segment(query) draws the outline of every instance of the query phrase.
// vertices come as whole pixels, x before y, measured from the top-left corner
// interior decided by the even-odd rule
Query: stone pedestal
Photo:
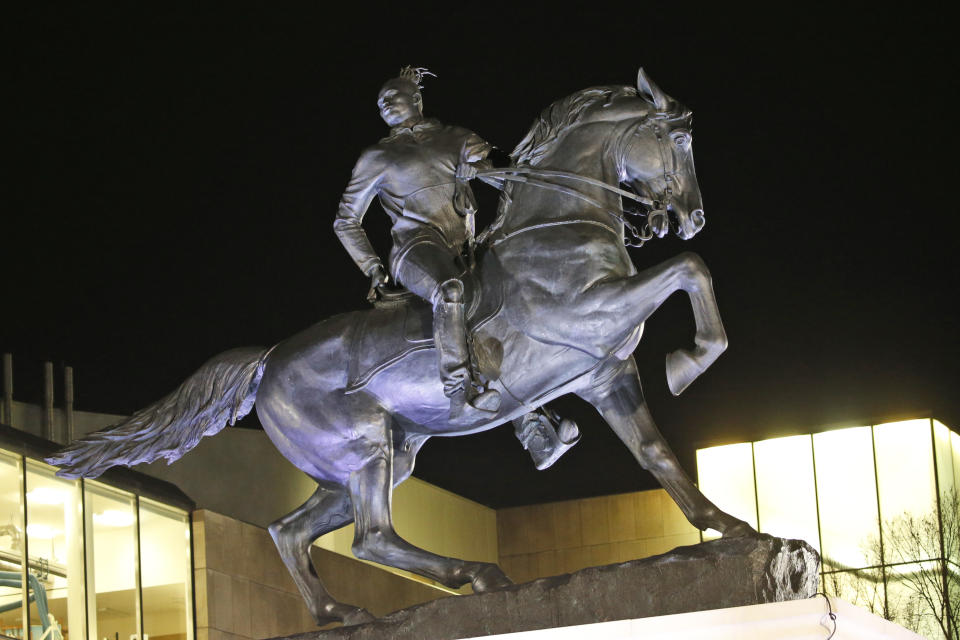
[[[757,538],[724,539],[676,549],[666,554],[620,564],[589,568],[571,574],[541,579],[496,592],[446,598],[404,609],[365,625],[299,634],[288,638],[299,640],[449,640],[659,616],[809,598],[817,592],[819,556],[806,542],[764,536]]]

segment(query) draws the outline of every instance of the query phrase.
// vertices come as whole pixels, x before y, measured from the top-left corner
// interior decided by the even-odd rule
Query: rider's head
[[[403,68],[398,76],[387,81],[381,88],[378,98],[378,107],[382,118],[391,127],[407,123],[412,124],[422,119],[422,98],[420,90],[422,78],[426,75],[435,75],[423,68],[413,68],[408,66]]]

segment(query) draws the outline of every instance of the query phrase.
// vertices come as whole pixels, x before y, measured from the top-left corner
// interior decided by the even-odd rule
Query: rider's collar
[[[391,128],[390,133],[385,140],[391,140],[403,135],[415,135],[419,132],[434,128],[440,126],[440,122],[433,118],[425,118],[410,127],[399,125]]]

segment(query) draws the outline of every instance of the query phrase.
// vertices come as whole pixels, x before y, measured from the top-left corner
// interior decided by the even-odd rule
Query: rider
[[[381,87],[378,99],[379,115],[391,127],[389,135],[362,153],[353,170],[352,177],[342,197],[333,229],[359,268],[371,279],[370,300],[375,299],[377,288],[387,283],[389,278],[360,223],[375,195],[392,221],[392,246],[389,263],[392,278],[432,305],[434,338],[439,356],[439,369],[445,395],[451,399],[451,420],[461,416],[468,407],[491,414],[500,408],[500,392],[479,386],[471,370],[465,325],[463,277],[467,270],[460,252],[468,238],[464,214],[475,212],[476,204],[469,183],[479,169],[489,166],[486,158],[492,147],[472,131],[423,117],[421,83],[427,69],[407,67]]]
[[[333,228],[351,257],[372,282],[368,299],[375,300],[377,288],[388,282],[388,276],[360,223],[375,195],[392,220],[393,246],[389,257],[393,278],[433,305],[434,336],[439,356],[439,368],[445,394],[451,398],[451,420],[463,414],[467,405],[482,412],[494,412],[500,407],[500,394],[494,389],[479,390],[472,375],[465,327],[462,277],[466,271],[461,251],[469,232],[462,216],[475,213],[476,203],[469,185],[478,168],[486,168],[491,147],[474,132],[422,117],[421,81],[430,71],[408,66],[382,86],[377,100],[381,117],[391,128],[390,135],[363,152],[355,167],[349,184],[342,197]],[[515,419],[515,433],[540,470],[549,466],[579,440],[579,430],[573,421],[563,420],[545,408]]]

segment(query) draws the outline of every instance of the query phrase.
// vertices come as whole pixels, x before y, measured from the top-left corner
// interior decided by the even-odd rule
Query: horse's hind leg
[[[393,485],[392,450],[389,437],[385,437],[378,452],[360,469],[352,473],[348,485],[351,500],[354,506],[355,536],[352,551],[359,558],[410,571],[433,579],[453,589],[470,582],[476,593],[508,586],[512,583],[494,563],[464,561],[435,554],[412,545],[397,534],[392,523],[391,498]]]
[[[630,357],[624,362],[612,361],[593,376],[598,385],[576,393],[595,406],[609,425],[628,448],[644,469],[652,473],[694,526],[702,530],[712,528],[722,533],[724,537],[757,534],[750,525],[722,511],[703,495],[686,474],[655,424],[645,402],[634,359]]]
[[[353,520],[352,508],[345,488],[334,484],[321,483],[315,492],[303,505],[270,525],[269,530],[283,560],[301,593],[312,615],[319,625],[335,622],[342,622],[346,625],[357,624],[374,619],[366,610],[338,602],[326,590],[317,574],[310,555],[311,544],[319,537],[348,524]]]

